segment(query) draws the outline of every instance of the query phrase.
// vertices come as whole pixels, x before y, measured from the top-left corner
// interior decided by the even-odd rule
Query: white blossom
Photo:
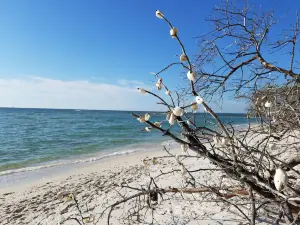
[[[150,119],[150,114],[146,113],[144,116],[144,120],[147,121]]]
[[[187,76],[188,79],[192,81],[195,81],[196,79],[196,72],[194,72],[188,71]]]
[[[166,95],[170,95],[171,94],[170,90],[166,90],[165,93]]]
[[[197,103],[198,104],[202,104],[204,102],[203,98],[199,97],[201,96],[196,96],[195,99]]]
[[[272,105],[272,102],[268,101],[265,103],[265,107],[268,108],[272,107],[273,103]]]
[[[161,127],[161,123],[160,122],[156,122],[153,124],[157,127]]]
[[[156,10],[156,17],[160,18],[158,19],[163,19],[164,15],[163,14],[160,10]]]
[[[174,125],[176,118],[176,117],[172,112],[171,114],[168,121],[169,121],[170,125]]]
[[[187,61],[187,56],[184,54],[183,53],[180,57],[180,61],[185,62],[183,61]]]
[[[175,107],[173,110],[173,114],[176,116],[182,116],[184,112],[184,110],[180,107]]]
[[[190,103],[192,104],[191,107],[193,110],[197,110],[198,108],[198,106],[196,102],[192,102],[194,103]]]
[[[158,83],[158,81],[156,84],[157,90],[161,90],[162,86],[162,83]]]
[[[175,38],[176,37],[178,32],[177,28],[173,27],[170,31],[170,34],[172,38]]]
[[[145,129],[147,132],[151,132],[151,128],[150,127],[146,127]]]
[[[146,94],[147,93],[145,89],[139,88],[137,88],[140,93],[142,94]]]

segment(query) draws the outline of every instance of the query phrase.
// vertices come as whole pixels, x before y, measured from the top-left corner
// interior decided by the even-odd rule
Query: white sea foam
[[[36,170],[48,168],[60,166],[75,164],[90,162],[92,162],[115,156],[122,155],[124,155],[132,153],[139,151],[140,150],[126,150],[122,151],[114,152],[108,154],[95,157],[88,158],[75,160],[72,161],[72,160],[61,162],[53,163],[49,164],[45,164],[37,166],[33,166],[16,169],[7,170],[3,171],[0,172],[0,176],[6,175],[23,172],[35,171]]]

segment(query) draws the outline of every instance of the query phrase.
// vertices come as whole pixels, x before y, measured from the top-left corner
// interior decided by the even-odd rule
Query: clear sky
[[[139,95],[135,88],[139,86],[153,89],[153,78],[148,72],[158,71],[169,63],[179,60],[176,54],[180,54],[180,49],[177,43],[169,36],[169,29],[163,21],[155,17],[155,10],[159,9],[179,28],[180,36],[187,48],[188,53],[193,54],[197,52],[197,46],[194,37],[210,30],[204,19],[210,15],[214,6],[219,4],[219,0],[202,1],[146,0],[127,1],[107,0],[90,0],[86,1],[56,0],[41,1],[37,0],[0,0],[0,106],[62,108],[111,109],[139,110],[162,109],[155,105],[156,100],[148,96]],[[289,8],[293,10],[300,7],[300,0],[253,0],[248,3],[253,3],[267,10],[273,8],[278,15],[284,14]],[[187,85],[180,76],[180,69],[175,69],[165,74],[164,79],[172,88]],[[242,103],[238,103],[230,99],[225,99],[223,112],[242,112],[246,106]]]

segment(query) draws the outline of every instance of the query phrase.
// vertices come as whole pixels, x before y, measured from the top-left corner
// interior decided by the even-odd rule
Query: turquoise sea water
[[[156,131],[149,132],[140,132],[145,126],[132,117],[130,111],[111,111],[89,110],[69,110],[47,109],[30,109],[0,108],[0,175],[31,170],[64,163],[77,163],[86,159],[93,160],[97,160],[97,156],[106,157],[112,155],[130,153],[144,148],[152,144],[171,140]],[[219,116],[223,121],[230,122],[235,125],[248,123],[244,114],[220,114]],[[202,125],[212,118],[206,114],[197,114],[197,124]],[[165,115],[158,113],[151,113],[151,118],[154,121],[161,121],[165,119]],[[176,127],[172,128],[174,132],[179,131]],[[169,126],[166,122],[163,127],[167,128]],[[134,112],[138,114],[143,114],[143,112]]]

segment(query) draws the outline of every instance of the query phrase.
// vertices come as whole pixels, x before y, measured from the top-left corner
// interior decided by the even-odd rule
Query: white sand
[[[99,218],[99,213],[107,206],[117,201],[136,193],[136,191],[123,188],[116,185],[122,184],[137,187],[146,187],[150,180],[150,176],[153,177],[163,172],[168,172],[172,170],[180,170],[180,166],[176,162],[174,158],[158,159],[159,165],[152,165],[148,168],[144,168],[140,160],[146,157],[158,157],[168,155],[164,150],[150,152],[139,152],[129,155],[124,155],[107,159],[93,163],[87,163],[71,170],[65,172],[62,168],[59,174],[49,175],[38,181],[16,185],[0,189],[0,209],[1,215],[0,220],[0,224],[44,224],[46,225],[57,224],[69,217],[78,217],[79,214],[76,208],[73,200],[67,202],[67,197],[61,200],[57,196],[57,194],[63,192],[67,193],[74,192],[84,216],[93,215],[98,224],[102,225],[107,223],[107,213],[103,218]],[[227,207],[220,203],[214,203],[210,201],[216,197],[208,193],[203,194],[184,195],[178,194],[166,195],[164,200],[160,199],[155,211],[153,224],[231,224],[240,224],[241,220],[234,211],[230,213]],[[186,183],[186,178],[182,176],[180,171],[176,171],[157,179],[157,185],[161,188],[175,187],[178,188],[183,187]],[[132,201],[124,206],[122,205],[112,213],[112,217],[111,224],[133,224],[126,220],[122,220],[132,208],[136,202]],[[226,184],[226,176],[223,180],[222,175],[219,171],[207,172],[209,171],[202,171],[197,174],[196,180],[204,185],[219,182],[221,178]],[[204,159],[198,159],[189,157],[183,160],[188,169],[211,168],[215,167]],[[177,153],[187,155],[178,146],[171,151],[173,155]],[[147,215],[148,225],[151,221],[151,210],[148,210]],[[69,220],[62,224],[77,224],[74,220]],[[182,196],[186,199],[190,199],[190,201],[183,201]],[[167,198],[172,196],[171,201]],[[143,205],[146,205],[142,198]],[[144,224],[142,222],[134,224]]]

